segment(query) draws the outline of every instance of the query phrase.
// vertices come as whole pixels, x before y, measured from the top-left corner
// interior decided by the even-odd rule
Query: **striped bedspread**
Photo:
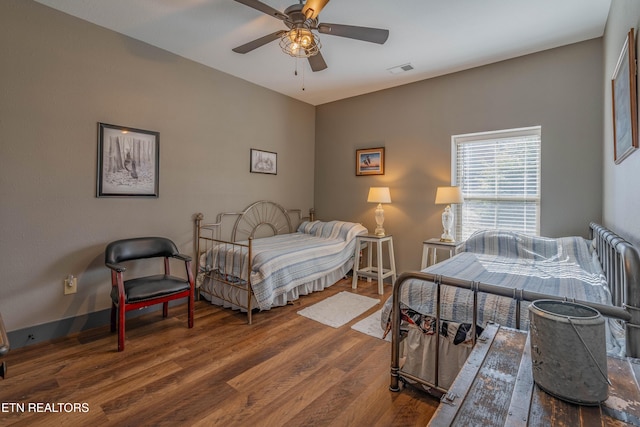
[[[341,221],[322,222],[318,221],[304,221],[296,232],[252,240],[252,267],[250,275],[252,288],[260,309],[269,309],[275,298],[302,284],[315,280],[338,268],[349,261],[353,262],[356,235],[367,233],[367,229],[359,224]],[[200,258],[200,275],[211,270],[217,270],[228,278],[233,277],[240,281],[247,281],[247,248],[226,244],[218,244]]]
[[[447,260],[429,267],[423,271],[434,274],[529,291],[610,305],[611,300],[604,275],[592,249],[591,242],[579,237],[567,237],[555,239],[529,236],[512,232],[487,231],[474,234],[460,249],[458,254]],[[477,298],[479,307],[477,322],[482,328],[489,322],[495,322],[507,327],[516,327],[516,300],[480,293]],[[462,323],[471,323],[473,319],[473,292],[443,285],[441,293],[441,318]],[[436,287],[433,283],[410,278],[402,288],[401,299],[403,307],[431,316],[435,315]],[[385,304],[381,320],[383,329],[387,326],[391,307],[390,298]],[[528,310],[522,309],[521,314],[521,329],[528,329]],[[523,302],[521,306],[525,307],[529,304]]]

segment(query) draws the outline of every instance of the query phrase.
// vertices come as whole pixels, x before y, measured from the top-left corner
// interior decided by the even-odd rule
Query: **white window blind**
[[[541,127],[528,128],[452,136],[452,185],[460,186],[465,199],[464,204],[456,206],[456,235],[458,240],[465,240],[474,232],[481,229],[503,229],[537,235],[539,234]]]

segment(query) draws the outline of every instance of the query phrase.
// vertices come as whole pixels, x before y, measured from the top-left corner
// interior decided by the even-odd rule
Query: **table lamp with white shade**
[[[384,217],[384,212],[382,207],[382,203],[391,203],[390,192],[388,187],[370,187],[367,202],[372,203],[378,203],[377,207],[375,211],[375,218],[377,226],[375,230],[375,236],[385,236],[385,231],[383,227]]]
[[[452,229],[454,222],[454,214],[450,206],[452,204],[458,204],[464,201],[462,193],[458,186],[451,186],[447,187],[438,187],[436,193],[435,204],[442,204],[447,205],[442,215],[442,223],[444,231],[440,239],[441,241],[448,242],[453,242],[455,240],[452,234]]]

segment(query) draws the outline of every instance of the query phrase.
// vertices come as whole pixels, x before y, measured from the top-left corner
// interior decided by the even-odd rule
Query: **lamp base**
[[[455,241],[451,233],[454,221],[454,214],[449,205],[447,205],[442,215],[443,234],[441,236],[440,241],[445,242],[453,242]]]
[[[383,227],[384,219],[384,213],[383,208],[381,203],[379,203],[375,211],[375,218],[377,226],[376,227],[375,231],[375,235],[381,237],[385,236],[385,231]]]

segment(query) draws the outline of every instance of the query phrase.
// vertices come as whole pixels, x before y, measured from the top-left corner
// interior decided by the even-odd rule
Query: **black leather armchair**
[[[112,288],[111,293],[112,304],[111,315],[111,331],[115,332],[117,322],[118,328],[118,351],[123,351],[125,346],[125,318],[126,312],[161,303],[163,304],[163,318],[168,316],[168,301],[188,297],[188,327],[193,328],[194,306],[194,280],[191,268],[191,257],[179,253],[175,244],[170,239],[159,237],[141,237],[115,241],[108,244],[105,251],[105,265],[111,269]],[[124,280],[122,275],[126,270],[123,262],[149,258],[160,258],[164,258],[164,274],[141,277]],[[187,280],[170,275],[170,257],[184,261],[186,270]]]

